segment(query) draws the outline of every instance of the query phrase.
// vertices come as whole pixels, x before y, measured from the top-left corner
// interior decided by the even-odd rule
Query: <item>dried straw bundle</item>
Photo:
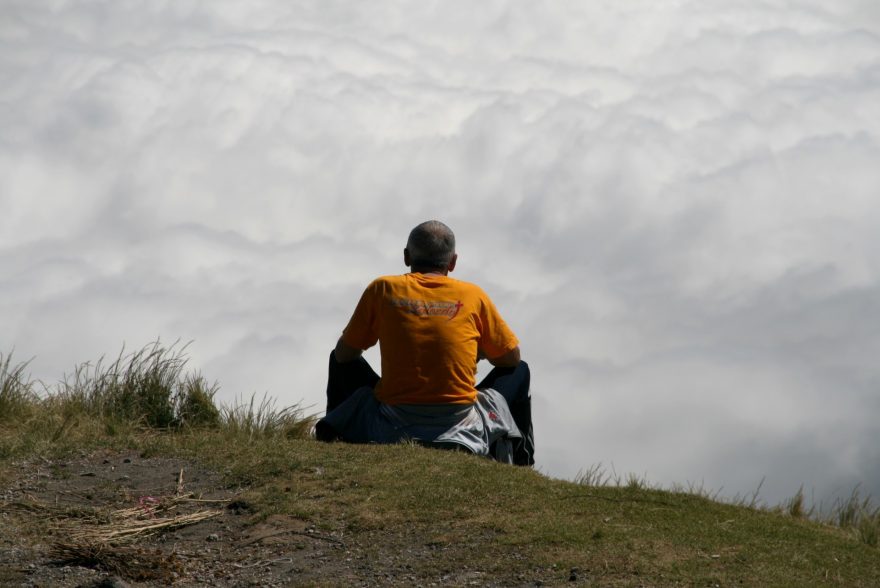
[[[88,543],[124,543],[152,535],[159,532],[194,524],[219,515],[221,511],[213,510],[200,510],[187,514],[176,512],[172,515],[166,515],[171,511],[175,511],[183,504],[222,504],[228,501],[213,501],[201,500],[191,495],[156,498],[152,497],[141,497],[138,506],[101,513],[97,516],[88,517],[75,523],[66,517],[56,525],[55,530],[64,534],[68,539]]]
[[[165,553],[159,549],[148,549],[130,544],[160,532],[194,524],[218,516],[223,511],[202,509],[186,514],[177,511],[183,505],[226,504],[226,500],[202,500],[191,494],[162,497],[142,497],[138,502],[138,506],[110,511],[98,511],[87,517],[66,517],[56,520],[55,533],[65,539],[54,543],[50,552],[61,562],[102,569],[133,580],[147,580],[169,583],[182,572],[182,565],[176,555]]]
[[[118,544],[133,541],[163,531],[190,525],[220,515],[219,511],[199,511],[194,513],[161,518],[139,518],[117,519],[110,524],[94,526],[82,526],[75,528],[67,528],[68,537],[75,541]]]

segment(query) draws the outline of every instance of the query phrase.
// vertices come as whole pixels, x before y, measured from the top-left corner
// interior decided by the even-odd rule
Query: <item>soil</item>
[[[527,575],[515,572],[515,564],[504,577],[454,565],[457,552],[473,549],[479,537],[460,545],[407,536],[407,530],[365,530],[361,532],[326,532],[295,516],[258,514],[239,489],[226,487],[221,475],[194,462],[126,453],[99,453],[65,461],[31,461],[18,463],[15,478],[0,488],[0,586],[32,587],[219,586],[223,587],[313,585],[348,586],[530,586],[569,582],[568,571],[533,569]],[[163,524],[168,521],[189,522],[186,526],[158,528],[154,534],[123,541],[93,541],[94,534],[119,531],[129,524]],[[513,551],[499,556],[513,563],[524,557]]]

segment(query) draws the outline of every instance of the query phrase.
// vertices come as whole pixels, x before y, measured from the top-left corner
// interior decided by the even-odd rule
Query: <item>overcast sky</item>
[[[756,490],[771,504],[792,496],[802,484],[808,497],[827,502],[856,486],[880,496],[880,3],[875,0],[424,1],[0,0],[0,351],[29,360],[32,376],[56,383],[77,364],[155,341],[189,341],[190,368],[220,383],[222,402],[266,393],[284,404],[323,408],[327,356],[366,284],[377,275],[403,273],[402,250],[408,230],[423,219],[441,218],[457,233],[460,258],[454,277],[480,283],[521,338],[524,357],[531,363],[539,469],[565,479],[596,463],[664,485],[696,483],[728,497]]]

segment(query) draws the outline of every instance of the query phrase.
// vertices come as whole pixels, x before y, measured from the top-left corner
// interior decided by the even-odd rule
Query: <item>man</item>
[[[404,253],[404,263],[412,270],[408,274],[377,278],[366,289],[330,357],[327,416],[318,423],[315,434],[322,440],[341,439],[354,442],[392,442],[412,437],[431,445],[467,448],[476,453],[522,465],[534,464],[534,448],[531,419],[528,365],[520,359],[519,342],[487,295],[478,286],[448,277],[457,264],[454,233],[440,221],[426,221],[411,230]],[[362,351],[379,342],[383,377],[378,376],[362,356]],[[495,367],[483,382],[476,386],[477,362],[485,357]]]

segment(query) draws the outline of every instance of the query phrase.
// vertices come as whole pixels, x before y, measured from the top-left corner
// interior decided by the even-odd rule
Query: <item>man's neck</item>
[[[425,275],[440,276],[448,276],[448,270],[445,271],[438,268],[432,268],[412,267],[410,273],[416,273]]]

